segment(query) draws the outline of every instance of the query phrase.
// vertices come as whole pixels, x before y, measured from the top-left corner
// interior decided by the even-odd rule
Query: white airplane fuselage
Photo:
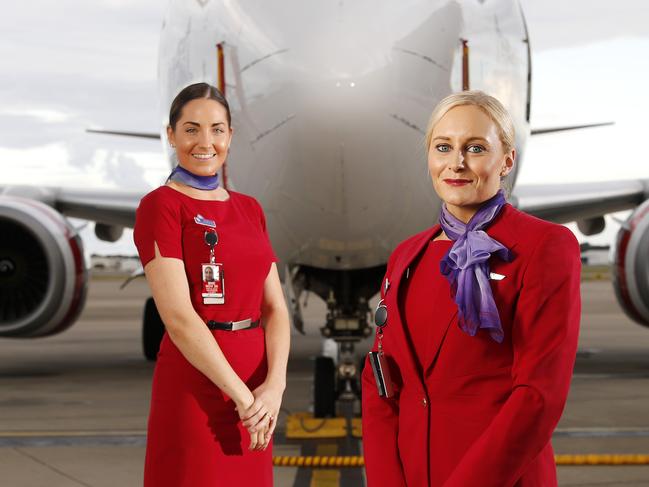
[[[480,89],[499,98],[511,113],[516,129],[517,164],[508,184],[513,188],[529,134],[531,72],[529,42],[523,14],[517,0],[361,0],[336,2],[287,0],[171,0],[160,37],[159,65],[161,132],[166,150],[167,109],[178,92],[189,84],[204,81],[223,88],[232,109],[234,137],[227,163],[228,187],[256,197],[264,207],[293,326],[301,332],[316,331],[338,342],[349,366],[354,343],[372,334],[370,302],[379,290],[389,255],[399,242],[436,222],[440,205],[427,172],[424,133],[432,109],[443,96],[465,89]],[[40,337],[61,333],[75,322],[84,305],[88,281],[81,238],[67,218],[74,217],[95,221],[95,233],[100,239],[113,242],[134,222],[140,192],[116,191],[97,192],[88,188],[0,186],[0,307],[0,337]],[[630,318],[649,328],[649,180],[635,180],[518,187],[512,202],[532,215],[560,223],[575,222],[588,235],[602,231],[607,213],[634,210],[618,233],[613,260],[613,283],[619,303]],[[143,316],[143,347],[146,358],[155,359],[164,327],[151,297],[147,300]],[[305,290],[318,296],[327,304],[317,321],[302,317]],[[157,134],[99,130],[104,133],[155,138]],[[549,133],[587,126],[548,128],[535,133]]]
[[[283,264],[297,264],[332,270],[359,269],[382,265],[399,241],[435,223],[440,205],[427,172],[423,138],[427,122],[434,105],[447,94],[461,90],[468,74],[469,88],[483,90],[499,98],[513,115],[517,133],[518,168],[529,131],[529,56],[527,34],[521,10],[516,0],[476,1],[388,1],[322,2],[241,0],[180,0],[171,1],[160,38],[159,69],[163,130],[167,123],[166,108],[185,85],[201,81],[218,85],[219,76],[224,76],[227,97],[232,109],[234,137],[227,165],[228,187],[257,197],[265,209],[273,245]],[[219,74],[216,44],[223,45],[224,74]],[[463,51],[462,39],[466,40],[468,51]]]

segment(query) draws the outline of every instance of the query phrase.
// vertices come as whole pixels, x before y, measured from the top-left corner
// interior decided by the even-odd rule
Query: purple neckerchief
[[[452,294],[459,310],[459,327],[470,336],[474,336],[479,328],[488,330],[492,339],[501,344],[504,336],[498,312],[489,282],[490,271],[488,261],[492,254],[496,254],[501,259],[508,262],[513,258],[511,252],[499,242],[491,238],[484,230],[494,219],[506,203],[504,193],[501,189],[495,196],[484,202],[467,224],[454,217],[443,204],[439,221],[444,232],[454,243],[440,263],[440,270],[450,283]]]
[[[212,176],[202,176],[196,175],[189,171],[179,165],[177,165],[172,171],[167,180],[176,181],[194,188],[202,190],[215,190],[219,185],[219,178],[218,173]]]

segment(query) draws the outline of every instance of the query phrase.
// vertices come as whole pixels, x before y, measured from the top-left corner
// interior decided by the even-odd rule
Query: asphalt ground
[[[28,340],[0,339],[0,487],[141,486],[147,416],[153,364],[143,359],[140,343],[140,321],[144,300],[149,294],[146,284],[141,278],[120,292],[121,279],[96,276],[91,281],[87,305],[78,323],[63,334],[49,338]],[[554,438],[556,454],[613,453],[649,453],[649,330],[632,323],[618,307],[607,275],[598,272],[582,283],[583,311],[579,353],[568,404]],[[313,357],[323,348],[320,338],[314,334],[306,337],[294,334],[284,406],[287,412],[308,411],[311,406]],[[559,466],[558,472],[561,486],[649,486],[649,466]],[[362,469],[316,469],[275,467],[276,486],[363,486]],[[361,454],[358,440],[287,440],[282,433],[287,414],[281,414],[274,455],[296,455]],[[316,331],[324,314],[324,304],[311,296],[305,311],[307,330]]]

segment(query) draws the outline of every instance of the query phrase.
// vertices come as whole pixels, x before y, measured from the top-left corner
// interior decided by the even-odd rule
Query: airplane
[[[259,0],[172,0],[161,30],[158,67],[161,106],[166,108],[179,90],[191,83],[204,80],[223,90],[231,104],[235,133],[228,161],[221,172],[224,187],[255,196],[265,209],[271,240],[280,261],[280,272],[295,329],[305,332],[300,297],[310,291],[325,301],[328,309],[320,333],[338,343],[338,361],[322,356],[315,362],[315,415],[332,415],[333,402],[349,384],[357,385],[358,373],[353,345],[372,333],[370,299],[377,294],[390,252],[403,239],[434,224],[441,205],[427,176],[423,138],[426,122],[436,102],[451,92],[477,88],[497,97],[509,110],[515,123],[518,161],[507,182],[513,190],[509,200],[521,210],[558,223],[576,222],[581,232],[589,236],[604,230],[606,213],[634,210],[618,232],[613,262],[613,287],[623,309],[637,324],[649,326],[649,179],[576,184],[516,186],[528,136],[599,125],[530,129],[532,71],[529,37],[522,8],[516,0],[305,2],[294,0],[267,2]],[[73,217],[94,221],[96,237],[112,243],[121,237],[124,227],[132,227],[141,192],[103,191],[57,187],[4,186],[0,198],[0,337],[36,338],[60,333],[75,323],[84,305],[88,283],[81,239],[66,218]],[[143,346],[145,357],[154,360],[164,328],[151,297],[144,305]],[[172,167],[173,156],[165,142],[166,119],[155,133],[136,133],[119,129],[93,130],[105,134],[161,139]]]

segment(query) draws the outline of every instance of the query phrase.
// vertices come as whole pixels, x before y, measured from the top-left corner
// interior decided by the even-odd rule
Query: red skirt
[[[227,396],[204,375],[189,363],[165,333],[158,356],[154,374],[148,429],[144,479],[144,487],[213,487],[239,485],[253,485],[257,487],[273,486],[272,457],[272,442],[264,452],[248,451],[250,440],[247,430],[242,426],[232,400]],[[231,331],[212,330],[213,334],[231,366],[251,390],[262,384],[267,375],[264,330],[260,327],[250,330]]]

